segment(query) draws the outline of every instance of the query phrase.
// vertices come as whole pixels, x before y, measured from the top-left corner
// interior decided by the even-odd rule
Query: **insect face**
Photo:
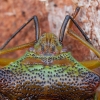
[[[51,56],[56,55],[60,53],[61,53],[62,47],[62,46],[58,39],[54,34],[50,33],[44,33],[40,38],[37,43],[36,43],[34,47],[34,51],[38,54],[46,56]]]

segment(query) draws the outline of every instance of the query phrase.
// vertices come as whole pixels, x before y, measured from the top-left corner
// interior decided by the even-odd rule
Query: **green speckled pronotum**
[[[96,90],[100,83],[100,76],[91,71],[87,68],[85,67],[72,57],[71,53],[63,51],[62,46],[62,40],[64,35],[61,33],[64,33],[65,27],[68,22],[69,19],[72,19],[72,20],[77,27],[77,24],[70,16],[66,16],[66,17],[63,24],[61,29],[60,38],[58,39],[54,34],[50,33],[45,33],[40,37],[36,36],[36,41],[33,47],[31,50],[26,52],[22,57],[6,66],[4,68],[0,69],[0,100],[96,100],[95,95]],[[87,41],[89,42],[88,38]]]

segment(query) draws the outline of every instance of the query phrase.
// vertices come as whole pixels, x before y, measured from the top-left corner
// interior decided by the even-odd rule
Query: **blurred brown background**
[[[66,0],[59,0],[61,1],[53,0],[23,0],[19,1],[15,0],[0,0],[0,45],[2,46],[5,41],[22,25],[30,18],[35,15],[39,16],[38,17],[41,31],[41,33],[48,32],[52,32],[58,35],[59,35],[59,31],[62,23],[64,19],[66,14],[70,14],[71,15],[73,13],[76,6],[72,1]],[[82,60],[88,56],[89,52],[89,50],[87,49],[78,42],[75,41],[77,40],[73,40],[69,37],[66,37],[64,41],[66,47],[68,51],[71,51],[75,57],[79,60]],[[25,43],[26,43],[33,40],[34,38],[34,32],[33,22],[32,22],[27,26],[11,41],[7,47],[11,47]],[[12,55],[15,57],[15,58],[21,55],[22,50],[21,52],[17,52]],[[60,19],[60,23],[59,21]],[[55,24],[56,23],[58,24]]]
[[[30,18],[35,15],[37,15],[39,19],[41,28],[42,29],[41,32],[48,31],[49,31],[48,19],[47,16],[48,18],[48,13],[45,7],[45,3],[43,2],[38,1],[40,0],[20,0],[22,1],[14,0],[0,0],[0,45],[3,45],[4,42],[19,28]],[[33,22],[30,23],[9,43],[9,44],[7,48],[10,47],[11,47],[25,43],[29,42],[34,40],[34,33],[35,31],[33,26]],[[21,54],[22,50],[21,52],[17,52],[12,55],[15,58],[21,55],[22,53]]]

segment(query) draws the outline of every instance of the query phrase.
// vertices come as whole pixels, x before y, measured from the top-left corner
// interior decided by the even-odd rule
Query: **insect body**
[[[34,49],[30,51],[28,51],[20,58],[14,62],[13,62],[1,69],[0,70],[0,100],[38,100],[42,99],[51,100],[94,100],[95,92],[100,83],[100,76],[91,71],[82,65],[76,60],[73,58],[70,52],[66,52],[62,51],[62,45],[63,33],[62,29],[64,30],[65,25],[63,26],[62,24],[61,34],[59,40],[54,34],[50,33],[44,33],[40,38],[38,32],[36,34],[36,42],[33,47]],[[65,22],[68,22],[69,18],[68,20]],[[68,18],[69,16],[65,17]]]

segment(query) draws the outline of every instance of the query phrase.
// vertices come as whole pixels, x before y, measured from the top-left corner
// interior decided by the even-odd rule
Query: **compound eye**
[[[34,49],[35,48],[31,47],[29,49],[30,53],[32,51],[34,51]]]
[[[68,52],[67,48],[63,48],[61,52]]]

